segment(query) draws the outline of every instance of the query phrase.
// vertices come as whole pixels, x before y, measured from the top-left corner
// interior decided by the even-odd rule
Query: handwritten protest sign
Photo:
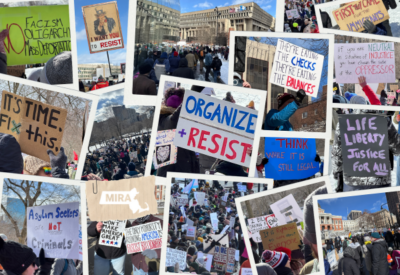
[[[168,267],[173,266],[171,267],[175,266],[176,263],[179,263],[179,266],[180,270],[185,270],[186,268],[186,263],[187,253],[186,251],[182,251],[177,249],[167,248],[166,261],[166,266]]]
[[[337,265],[336,254],[335,255],[336,250],[332,250],[334,251],[328,252],[327,257],[328,261],[330,265],[330,267],[333,267]]]
[[[198,205],[204,205],[205,197],[206,194],[203,192],[194,192],[195,198]]]
[[[20,145],[22,152],[49,162],[50,160],[46,150],[51,149],[57,155],[61,146],[67,114],[67,110],[46,104],[5,91],[3,91],[0,112],[0,132],[13,135]]]
[[[214,257],[214,261],[224,263],[228,262],[227,261],[227,247],[219,246],[215,246]]]
[[[369,20],[375,25],[376,25],[390,18],[386,8],[383,2],[384,1],[374,0],[367,1],[363,0],[357,0],[359,1],[354,1],[335,10],[332,13],[341,30],[356,32],[361,32],[365,29],[363,25],[365,20]]]
[[[234,273],[235,259],[236,250],[233,248],[228,248],[227,251],[227,273]]]
[[[390,175],[390,162],[389,153],[387,119],[383,116],[363,114],[361,115],[340,115],[339,118],[342,153],[344,174],[347,176],[364,177],[385,177]]]
[[[297,91],[302,88],[308,96],[317,97],[319,87],[323,68],[324,56],[306,49],[280,39],[278,39],[271,75],[270,82],[277,85],[292,90]]]
[[[153,159],[154,168],[157,169],[161,167],[176,163],[177,155],[177,147],[173,144],[175,135],[175,129],[171,130],[161,131],[157,132],[155,148],[155,151]]]
[[[126,228],[125,233],[125,237],[127,250],[127,254],[138,253],[136,252],[141,252],[148,249],[156,249],[161,248],[162,242],[162,227],[160,221],[156,221],[140,225],[135,226],[128,228]]]
[[[121,220],[128,219],[134,219],[148,215],[157,213],[157,202],[154,195],[155,185],[155,179],[154,175],[149,177],[143,177],[104,182],[102,181],[88,181],[86,184],[86,196],[90,218],[93,220],[108,220],[117,219]]]
[[[187,229],[186,238],[189,239],[194,240],[196,237],[196,226],[188,226]]]
[[[273,178],[276,180],[284,180],[303,179],[315,175],[319,170],[319,163],[315,159],[317,154],[316,147],[316,139],[286,138],[265,138],[265,144],[264,148],[265,152],[265,156],[269,161],[265,166],[266,176]]]
[[[297,224],[297,226],[301,226],[300,224],[303,220],[303,212],[296,201],[293,195],[291,194],[287,196],[270,205],[271,210],[272,210],[279,223],[279,224],[284,225],[284,224],[293,223]]]
[[[212,213],[210,214],[211,222],[212,226],[214,230],[218,230],[218,220],[217,213]]]
[[[279,225],[279,224],[274,214],[270,215],[263,216],[247,219],[248,223],[248,228],[250,231],[252,235],[252,239],[256,242],[258,243],[262,242],[259,232],[259,231],[277,226]]]
[[[80,228],[79,221],[79,202],[68,203],[30,207],[27,208],[27,245],[32,248],[35,254],[39,257],[40,249],[44,249],[46,258],[54,258],[79,259],[79,241],[80,239],[78,233]]]
[[[299,18],[300,16],[297,9],[292,9],[290,10],[286,10],[286,13],[287,17],[289,20],[295,18]]]
[[[335,73],[337,82],[342,83],[358,83],[358,76],[365,76],[368,83],[392,83],[396,81],[395,56],[394,42],[377,42],[375,43],[343,43],[335,44]]]
[[[122,220],[111,220],[103,222],[103,227],[100,234],[99,243],[101,245],[107,246],[116,247],[120,248],[122,243],[123,237],[124,231],[125,233],[126,220],[120,221]]]
[[[177,205],[180,206],[188,204],[188,195],[182,194],[180,196],[176,198]]]
[[[174,145],[193,151],[227,161],[248,167],[251,159],[246,153],[247,149],[251,147],[253,142],[258,113],[254,110],[237,105],[233,103],[191,91],[186,91],[178,124],[174,141]]]
[[[213,239],[215,241],[219,241],[220,245],[225,247],[229,247],[229,239],[228,235],[224,236],[224,238],[222,234],[217,234],[219,235],[209,235],[205,236],[203,243],[204,248],[204,252],[205,251],[209,248],[212,243]],[[206,252],[209,254],[214,254],[215,248],[214,246],[213,248]]]
[[[42,6],[14,7],[0,8],[0,30],[9,29],[9,34],[4,42],[7,58],[7,66],[45,63],[51,58],[64,51],[71,51],[70,29],[69,16],[69,5],[44,5]]]
[[[297,227],[295,223],[290,223],[288,224],[260,231],[260,235],[262,239],[262,242],[264,250],[274,250],[278,247],[285,247],[291,250],[295,250],[299,249],[300,241],[300,236]]]
[[[83,6],[82,9],[85,25],[90,54],[106,51],[120,49],[124,48],[124,44],[120,22],[118,9],[116,0],[112,2],[102,3],[93,5]]]

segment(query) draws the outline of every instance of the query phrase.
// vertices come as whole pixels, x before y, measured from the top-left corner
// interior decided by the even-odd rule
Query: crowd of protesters
[[[305,0],[307,1],[301,0],[303,1],[291,2],[287,1],[285,5],[284,24],[284,32],[294,32],[299,33],[297,32],[310,33],[319,33],[319,30],[315,13],[314,3],[310,0]],[[289,10],[290,16],[287,15]],[[298,11],[294,13],[293,11]]]

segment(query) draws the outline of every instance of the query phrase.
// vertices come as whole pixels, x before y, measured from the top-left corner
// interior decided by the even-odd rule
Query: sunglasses
[[[47,174],[51,174],[51,167],[43,167],[44,172]]]
[[[38,267],[37,266],[35,262],[34,262],[30,265],[34,268]]]

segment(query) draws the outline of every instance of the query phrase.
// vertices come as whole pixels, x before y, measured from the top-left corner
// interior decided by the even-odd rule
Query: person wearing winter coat
[[[393,248],[394,246],[394,237],[391,231],[387,231],[387,232],[385,236],[385,240],[387,243],[389,247]]]
[[[400,268],[399,262],[400,258],[400,251],[398,250],[394,250],[391,248],[390,247],[388,251],[390,256],[392,257],[393,261],[392,265],[390,267],[390,272],[389,270],[390,275],[397,275]]]
[[[209,81],[209,75],[211,71],[211,66],[213,59],[212,61],[212,56],[210,52],[208,51],[206,55],[205,54],[204,65],[206,67],[205,78],[206,81]]]
[[[305,90],[300,89],[296,94],[296,97],[292,95],[287,93],[283,94],[279,94],[277,98],[278,104],[278,109],[271,109],[266,116],[264,123],[264,130],[293,131],[293,127],[289,121],[290,118],[297,110],[306,96]]]
[[[171,130],[176,129],[181,110],[181,106],[183,99],[185,91],[183,88],[171,88],[166,91],[164,101],[164,105],[161,106],[158,128],[158,131]],[[161,167],[157,170],[157,176],[166,177],[168,171],[169,172],[199,173],[200,169],[199,163],[195,152],[179,147],[177,149],[177,158],[176,163],[167,166]]]
[[[259,263],[255,265],[257,266],[256,267],[258,275],[277,275],[277,274],[273,268],[269,265],[265,263]]]
[[[196,58],[192,51],[190,51],[189,54],[185,55],[187,56],[185,57],[188,63],[188,67],[193,70],[197,68],[197,63]]]
[[[71,259],[55,259],[54,263],[53,263],[50,275],[79,275],[83,274],[83,262],[81,261],[75,261]]]
[[[293,272],[290,267],[290,261],[288,256],[286,253],[282,252],[266,250],[262,253],[262,261],[269,265],[273,268],[277,275],[293,275]]]
[[[338,265],[339,274],[344,275],[361,275],[360,270],[355,258],[356,258],[357,251],[349,247],[343,252],[343,258],[340,259]]]
[[[149,76],[153,68],[152,67],[149,63],[150,62],[143,62],[139,67],[139,76],[133,80],[132,93],[132,94],[145,95],[157,95],[157,90],[155,81],[151,80]]]
[[[221,75],[220,70],[222,66],[222,63],[218,56],[218,55],[219,54],[215,55],[211,64],[211,68],[213,69],[213,75],[214,83],[217,83],[218,76],[220,76]]]
[[[120,170],[113,176],[113,180],[119,180],[124,179],[124,175],[127,174],[127,168],[126,163],[122,161],[123,162],[120,162],[118,166],[119,166]]]
[[[155,72],[157,79],[160,80],[161,75],[165,74],[170,71],[170,65],[168,57],[168,54],[165,52],[163,52],[160,57],[161,58],[156,59],[153,65],[153,68]]]
[[[188,62],[186,58],[181,58],[179,62],[179,68],[174,70],[172,76],[185,78],[190,79],[195,79],[194,71],[188,67]]]
[[[136,171],[136,167],[134,163],[132,162],[131,161],[128,165],[128,172],[124,175],[124,179],[127,179],[141,177],[144,175]]]
[[[388,275],[389,273],[389,268],[387,259],[387,255],[388,247],[385,241],[385,240],[380,237],[379,233],[375,232],[374,231],[371,235],[372,243],[371,251],[372,265],[371,270],[373,275]]]
[[[377,95],[367,83],[366,77],[365,76],[362,76],[358,77],[359,84],[367,97],[371,105],[381,105],[381,101],[378,97]]]
[[[181,58],[180,58],[178,53],[176,50],[174,53],[173,51],[173,55],[169,58],[170,69],[169,71],[171,75],[172,75],[175,70],[179,68],[179,66]]]
[[[4,241],[3,238],[0,238],[0,264],[3,268],[3,270],[0,270],[0,275],[33,275],[37,272],[38,267],[36,263],[36,255],[30,247],[11,241]]]
[[[24,161],[21,153],[21,149],[19,144],[14,136],[8,134],[0,133],[0,172],[6,172],[11,173],[22,174],[24,167]]]

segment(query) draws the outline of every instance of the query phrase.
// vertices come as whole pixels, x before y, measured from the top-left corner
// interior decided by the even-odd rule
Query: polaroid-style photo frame
[[[323,113],[331,108],[330,102],[332,86],[333,58],[333,35],[322,35],[291,33],[249,32],[231,32],[230,46],[231,52],[229,66],[229,85],[246,81],[253,87],[268,91],[265,112],[263,116],[263,131],[274,132],[277,128],[281,133],[288,132],[294,136],[304,132],[312,132],[316,138],[323,138],[328,130],[329,113]],[[291,114],[290,119],[280,120],[274,119],[280,111],[284,111],[287,115]],[[301,96],[296,93],[302,87],[306,94]],[[316,40],[322,43],[320,47],[316,47]],[[303,66],[307,63],[312,66]],[[302,59],[305,63],[302,66]],[[320,51],[323,47],[324,52]]]
[[[207,190],[214,184],[211,182],[216,181],[225,189],[235,189],[235,185],[238,181],[238,177],[224,176],[224,177],[212,175],[193,174],[181,173],[168,173],[168,177],[166,181],[167,191],[165,198],[164,219],[165,221],[169,220],[171,198],[174,197],[174,200],[179,200],[180,205],[191,204],[192,200],[184,200],[183,196],[175,198],[171,192],[172,188],[172,179],[185,179],[184,182],[180,181],[179,183],[179,188],[184,188],[184,191],[189,188],[193,187],[197,190],[200,190],[198,183],[201,181],[206,185],[202,185],[204,189],[202,190]],[[253,178],[243,178],[242,183],[247,182],[253,183],[252,188],[253,192],[258,192],[258,186],[260,186],[260,191],[266,184],[268,190],[257,194],[268,192],[270,192],[273,187],[273,180],[269,179]],[[174,274],[166,271],[167,265],[167,250],[168,238],[164,237],[162,247],[160,267],[160,274]],[[220,207],[226,209],[226,200],[224,195],[220,201]],[[163,227],[163,236],[169,236],[168,235],[168,227]],[[190,225],[187,225],[188,228],[186,236],[189,241],[190,239]],[[201,203],[197,193],[201,193],[196,191],[197,204]],[[229,225],[226,225],[223,232],[227,232],[229,229]],[[216,254],[216,248],[208,250]],[[238,189],[242,186],[247,186],[237,184],[236,186]],[[245,195],[243,198],[254,196],[255,195]],[[234,199],[237,206],[238,199]],[[202,254],[206,257],[206,252]],[[222,241],[226,246],[225,240]],[[186,268],[186,260],[184,265]],[[190,223],[189,219],[186,220]],[[209,218],[213,219],[215,218],[211,217]],[[243,238],[246,238],[245,234]],[[231,269],[233,266],[231,263]],[[222,269],[223,264],[221,264]]]
[[[288,228],[284,230],[291,230],[291,234],[298,235],[299,242],[303,238],[297,229],[301,227],[304,222],[301,215],[297,214],[298,210],[298,202],[293,204],[293,195],[295,200],[299,199],[294,192],[297,189],[301,190],[303,196],[307,197],[315,190],[323,186],[325,186],[328,193],[332,192],[329,185],[329,177],[320,177],[309,180],[266,191],[240,198],[235,200],[238,208],[239,219],[243,232],[245,243],[253,274],[257,274],[256,264],[253,253],[251,248],[250,237],[257,239],[257,242],[262,241],[262,234],[266,235],[273,229],[275,225],[279,224],[279,226],[285,225],[286,218],[290,220],[290,223],[286,223],[288,227],[293,223],[294,228]],[[262,209],[257,208],[258,213],[252,213],[258,217],[251,218],[254,219],[260,217],[266,219],[266,223],[264,225],[260,223],[261,226],[251,226],[253,231],[251,235],[247,229],[247,221],[246,221],[243,209],[243,204],[250,206],[251,202],[255,203],[257,199],[260,199],[271,196],[276,204],[277,205],[271,204],[271,210],[273,206],[278,209],[281,207],[285,208],[281,211],[278,211],[279,216],[272,216],[274,213],[263,213]],[[277,247],[282,246],[278,243],[270,242],[272,240],[268,240],[269,245]],[[319,263],[323,263],[323,257],[321,253],[318,256]],[[283,214],[284,220],[279,221],[279,219]],[[283,197],[277,195],[280,193],[285,193]],[[309,187],[312,186],[313,190],[308,190],[307,187]],[[304,205],[300,205],[300,211],[305,211],[301,208]],[[267,233],[259,233],[259,230],[263,231]],[[325,274],[320,271],[318,274]],[[307,191],[307,195],[303,193]]]

